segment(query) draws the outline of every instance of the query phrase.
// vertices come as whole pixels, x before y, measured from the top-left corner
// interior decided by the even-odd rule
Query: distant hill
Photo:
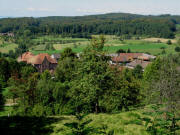
[[[77,19],[75,20],[80,19],[90,20],[97,19],[103,19],[108,20],[106,19],[117,20],[129,20],[131,19],[142,18],[146,16],[134,14],[124,13],[109,13],[107,14],[92,15],[80,16],[69,16],[71,17],[67,16],[69,17],[65,16],[57,16],[43,17],[39,17],[42,19],[46,19],[50,18],[53,19],[51,18],[56,19],[68,19],[70,20]]]
[[[18,33],[22,35],[22,32],[28,30],[32,34],[63,34],[64,36],[81,37],[86,37],[91,34],[99,34],[122,35],[144,35],[156,37],[172,38],[174,37],[174,33],[176,30],[175,24],[180,24],[180,16],[174,16],[169,14],[156,16],[148,15],[143,15],[124,13],[110,13],[106,14],[97,15],[79,16],[71,16],[73,17],[61,16],[40,17],[38,18],[29,17],[15,18],[8,18],[0,19],[0,32],[15,32],[17,36]]]
[[[60,20],[81,20],[81,19],[89,21],[88,20],[98,19],[96,20],[130,20],[142,18],[157,19],[159,18],[164,19],[171,19],[176,21],[176,23],[180,23],[180,14],[179,16],[177,15],[173,15],[167,14],[161,15],[155,16],[157,15],[141,15],[137,14],[123,13],[110,13],[106,14],[95,15],[79,16],[71,16],[73,17],[65,16],[56,16],[44,17],[40,17],[37,19],[47,20],[51,20],[53,19],[57,21]]]

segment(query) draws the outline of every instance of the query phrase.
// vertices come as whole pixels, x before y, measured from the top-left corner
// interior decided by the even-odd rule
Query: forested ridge
[[[31,34],[62,34],[66,36],[87,37],[88,35],[97,34],[123,35],[135,35],[155,37],[174,38],[174,33],[176,29],[175,25],[180,23],[180,16],[163,15],[157,16],[148,16],[131,14],[121,13],[113,13],[109,14],[99,15],[84,16],[70,17],[60,16],[46,17],[34,18],[30,17],[18,18],[12,18],[0,19],[0,32],[3,33],[9,32],[13,32],[18,35],[18,34],[22,34],[24,30],[30,30]]]

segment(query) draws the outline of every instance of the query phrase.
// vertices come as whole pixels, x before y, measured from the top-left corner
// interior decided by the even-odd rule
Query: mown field
[[[16,134],[21,135],[25,134],[28,135],[34,134],[43,135],[71,135],[72,133],[72,128],[71,128],[67,125],[74,122],[77,122],[74,116],[61,116],[39,117],[28,117],[12,116],[10,115],[8,118],[8,113],[11,114],[11,113],[12,107],[5,107],[5,110],[2,112],[0,112],[0,128],[2,132],[4,131],[8,134]],[[149,118],[153,120],[154,119],[154,115],[147,115],[148,109],[149,108],[144,108],[146,109],[142,109],[131,111],[112,114],[90,114],[85,117],[84,117],[83,121],[89,121],[85,128],[100,132],[104,132],[104,134],[97,133],[93,133],[90,135],[105,135],[112,132],[115,133],[112,135],[149,135],[151,134],[147,131],[147,127],[151,125],[146,126],[146,122],[141,119],[145,118]],[[180,133],[178,130],[177,133]]]
[[[11,49],[12,50],[14,51],[16,47],[17,49],[18,45],[13,43],[8,44],[10,43],[0,46],[0,52],[4,53],[8,53]]]
[[[14,51],[16,47],[17,49],[18,45],[14,43],[5,41],[0,38],[0,52],[3,53],[7,53],[11,50],[13,50]]]
[[[110,53],[115,53],[117,50],[122,49],[126,50],[130,49],[133,52],[144,52],[149,53],[155,55],[160,55],[164,49],[167,54],[171,53],[175,53],[174,49],[175,47],[176,39],[170,41],[172,41],[172,45],[169,45],[165,43],[170,39],[151,38],[147,39],[136,40],[134,39],[121,41],[118,37],[114,36],[105,36],[106,38],[105,50],[106,50]],[[64,48],[68,47],[72,48],[74,52],[78,53],[83,51],[83,49],[87,47],[90,43],[90,40],[86,39],[74,38],[65,38],[49,36],[50,37],[46,36],[44,37],[40,37],[34,40],[34,42],[41,44],[36,46],[31,50],[34,54],[43,53],[48,53],[50,54],[62,52]],[[55,50],[45,50],[45,45],[48,44],[52,44]],[[160,41],[159,43],[157,42]]]
[[[167,41],[170,39],[154,38],[145,38],[137,40],[135,39],[125,40],[121,41],[119,37],[107,35],[105,37],[106,39],[105,50],[110,53],[115,53],[117,50],[122,49],[126,50],[130,49],[133,52],[140,52],[149,53],[155,55],[161,55],[163,50],[165,50],[166,54],[173,53],[175,53],[174,48],[175,50],[176,43],[176,39],[171,40],[172,44],[171,45],[167,45]],[[60,36],[55,35],[57,36],[49,35],[51,36],[41,36],[31,40],[32,46],[32,47],[28,49],[35,54],[44,53],[52,54],[61,52],[65,49],[64,48],[68,47],[72,48],[73,51],[77,53],[81,52],[89,45],[91,41],[89,39],[81,38],[67,38],[69,37],[64,38],[59,35]],[[15,47],[16,49],[18,45],[10,42],[4,42],[0,41],[0,52],[4,53],[8,53],[10,49],[11,50],[15,50]],[[47,44],[53,47],[55,49],[46,49]],[[98,37],[98,35],[93,35],[94,37]],[[177,38],[179,38],[180,36],[179,37],[177,33]]]

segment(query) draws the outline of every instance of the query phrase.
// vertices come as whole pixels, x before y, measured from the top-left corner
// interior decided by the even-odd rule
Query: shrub
[[[32,115],[39,116],[43,116],[44,114],[44,107],[41,105],[37,104],[37,106],[36,104],[32,110]]]
[[[176,52],[180,52],[180,47],[176,47],[175,50]]]
[[[173,44],[172,43],[171,40],[168,40],[167,43],[169,45]]]
[[[157,43],[161,43],[161,40],[157,40]]]
[[[120,49],[115,52],[117,53],[119,54],[120,53],[126,53],[126,51],[122,49]]]
[[[128,47],[127,53],[131,53],[131,51]]]
[[[165,47],[161,47],[160,49],[165,49]]]

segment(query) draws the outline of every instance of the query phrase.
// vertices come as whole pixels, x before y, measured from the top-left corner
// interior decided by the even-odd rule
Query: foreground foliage
[[[93,114],[77,116],[78,119],[76,119],[76,116],[63,116],[41,117],[33,117],[35,116],[27,117],[20,117],[14,116],[7,117],[8,112],[4,113],[4,115],[0,117],[0,125],[1,131],[10,135],[22,134],[26,134],[28,135],[32,134],[55,135],[74,135],[78,133],[85,133],[88,135],[120,135],[118,134],[127,135],[133,134],[136,135],[159,135],[163,134],[168,135],[169,128],[166,126],[169,121],[164,121],[162,116],[155,111],[152,107],[148,106],[145,108],[132,111],[118,113],[112,114],[102,114],[104,113],[97,114]],[[177,135],[180,133],[179,129],[175,131]],[[180,120],[177,121],[177,126],[180,126]]]

